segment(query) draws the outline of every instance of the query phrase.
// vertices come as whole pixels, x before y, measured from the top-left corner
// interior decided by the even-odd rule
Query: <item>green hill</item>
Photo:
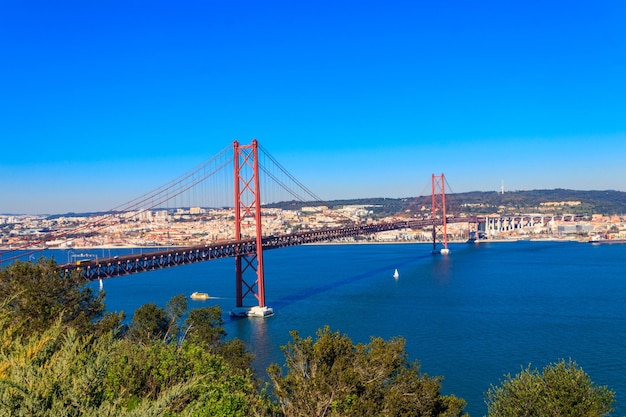
[[[527,213],[544,213],[558,214],[562,213],[620,215],[626,213],[626,192],[612,190],[592,191],[587,191],[560,189],[544,190],[515,191],[502,193],[477,191],[451,194],[446,195],[448,213],[456,214],[484,214],[499,213],[504,214]],[[376,217],[381,217],[403,213],[409,213],[414,214],[430,210],[431,195],[418,197],[396,198],[368,198],[310,202],[291,201],[278,203],[269,206],[287,209],[299,209],[303,206],[314,206],[325,205],[329,207],[338,207],[346,205],[368,205]]]

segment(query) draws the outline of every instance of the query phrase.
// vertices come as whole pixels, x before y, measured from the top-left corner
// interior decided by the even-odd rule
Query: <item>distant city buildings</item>
[[[0,245],[3,249],[34,247],[63,248],[188,246],[234,239],[234,213],[232,209],[213,209],[198,207],[186,208],[133,211],[107,214],[51,216],[15,215],[0,215]],[[586,240],[593,236],[626,239],[626,223],[622,217],[597,215],[578,222],[556,220],[544,213],[512,216],[495,213],[488,216],[484,231],[480,231],[481,236],[489,239],[550,238],[560,238]],[[375,218],[371,205],[351,205],[335,208],[320,206],[305,206],[298,210],[262,208],[262,229],[265,235],[276,235],[330,228],[344,227],[353,224],[373,223],[398,220],[399,216]],[[430,241],[432,237],[432,229],[420,230],[397,230],[345,240],[349,242],[401,242]],[[462,241],[470,237],[470,226],[463,223],[450,223],[448,227],[448,239]],[[581,203],[573,201],[541,203],[541,207],[570,207]],[[254,236],[254,219],[243,223],[243,237]],[[428,215],[429,208],[424,207],[424,215]]]

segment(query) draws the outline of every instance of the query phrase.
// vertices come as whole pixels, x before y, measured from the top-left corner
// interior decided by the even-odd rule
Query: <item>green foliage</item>
[[[400,338],[385,341],[379,338],[372,338],[369,344],[354,344],[347,336],[332,332],[326,327],[317,333],[316,342],[310,337],[303,339],[295,332],[291,333],[293,341],[282,348],[287,361],[283,369],[274,363],[267,369],[273,385],[273,392],[285,416],[361,416],[366,415],[389,416],[461,416],[466,402],[455,397],[440,395],[441,378],[432,378],[419,372],[419,366],[416,362],[410,363],[404,348],[405,340]]]
[[[95,328],[94,335],[99,336],[105,335],[109,333],[119,333],[123,327],[122,323],[125,317],[124,312],[105,312],[101,319],[97,321]]]
[[[252,355],[246,351],[244,343],[240,339],[224,340],[226,333],[223,327],[222,311],[219,306],[210,306],[191,310],[185,323],[186,329],[186,340],[192,343],[202,346],[210,352],[220,355],[233,369],[245,371],[249,369],[252,359]]]
[[[223,342],[216,351],[231,367],[234,370],[246,371],[250,369],[252,362],[253,354],[247,351],[244,342],[239,339],[232,339]]]
[[[492,386],[486,394],[486,400],[489,417],[550,416],[604,416],[611,412],[615,394],[605,386],[600,387],[595,385],[587,374],[575,362],[562,360],[557,363],[546,366],[541,373],[536,369],[531,369],[530,365],[513,378],[509,373],[499,387]]]
[[[19,336],[8,320],[8,310],[4,304],[0,316],[0,412],[0,416],[137,416],[164,415],[194,387],[194,380],[171,386],[161,391],[161,395],[153,401],[143,401],[133,410],[127,410],[117,396],[111,397],[106,395],[107,387],[104,383],[116,346],[119,342],[110,335],[94,338],[79,335],[73,328],[67,328],[59,319],[45,331],[26,337]]]
[[[128,336],[135,341],[139,341],[148,342],[155,339],[164,339],[168,331],[169,321],[164,309],[160,308],[154,303],[148,303],[137,309],[134,314],[128,332]]]
[[[205,346],[209,349],[214,349],[220,346],[226,333],[223,328],[222,311],[219,306],[214,306],[210,307],[205,307],[191,310],[186,321],[187,331],[186,339]]]
[[[172,412],[184,411],[190,415],[218,415],[241,416],[261,414],[263,409],[268,407],[268,400],[259,396],[250,370],[244,373],[233,371],[222,357],[209,352],[199,345],[188,343],[180,345],[155,340],[147,344],[137,344],[130,340],[123,340],[118,345],[106,378],[106,394],[108,399],[121,398],[128,409],[132,409],[139,398],[150,400],[159,399],[170,387],[182,384],[191,379],[196,379],[196,383],[187,391],[186,395],[173,404]]]
[[[165,339],[171,338],[176,340],[181,326],[180,321],[187,311],[188,305],[187,297],[182,293],[171,298],[167,303],[165,313],[168,319],[168,327],[165,335]]]
[[[51,259],[40,258],[37,263],[16,261],[0,270],[0,300],[9,300],[7,307],[11,312],[11,324],[18,326],[25,335],[29,335],[47,330],[60,316],[62,323],[73,327],[81,334],[89,333],[98,330],[97,320],[102,318],[104,310],[104,292],[95,296],[91,288],[85,285],[77,273],[63,276],[58,271],[56,262]],[[118,326],[122,317],[117,315],[108,315],[105,327],[112,328]]]
[[[270,415],[273,407],[266,395],[259,395],[256,383],[249,368],[244,372],[232,369],[222,357],[209,352],[200,345],[185,342],[181,345],[155,340],[140,344],[128,338],[115,338],[112,333],[101,336],[83,336],[58,320],[43,332],[26,337],[10,322],[11,313],[6,300],[0,307],[0,416],[205,416],[209,415],[248,416]]]

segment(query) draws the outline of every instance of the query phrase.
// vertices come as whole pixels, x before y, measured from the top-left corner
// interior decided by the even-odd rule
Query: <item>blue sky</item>
[[[503,180],[506,189],[626,189],[626,2],[620,1],[407,1],[353,2],[331,1],[298,2],[192,1],[47,1],[5,0],[0,3],[0,213],[51,213],[108,209],[129,200],[172,179],[239,139],[244,144],[254,138],[299,180],[323,199],[366,197],[409,197],[421,193],[433,173],[444,173],[453,192],[499,190]]]

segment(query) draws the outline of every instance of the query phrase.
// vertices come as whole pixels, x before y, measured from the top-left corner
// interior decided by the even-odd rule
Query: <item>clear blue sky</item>
[[[286,169],[323,199],[366,197],[405,197],[419,195],[433,173],[444,173],[453,192],[499,190],[502,180],[506,189],[626,189],[626,3],[622,1],[353,1],[291,1],[277,2],[207,1],[47,1],[5,0],[0,3],[0,213],[51,213],[108,209],[171,180],[238,139],[245,144],[255,137]]]

